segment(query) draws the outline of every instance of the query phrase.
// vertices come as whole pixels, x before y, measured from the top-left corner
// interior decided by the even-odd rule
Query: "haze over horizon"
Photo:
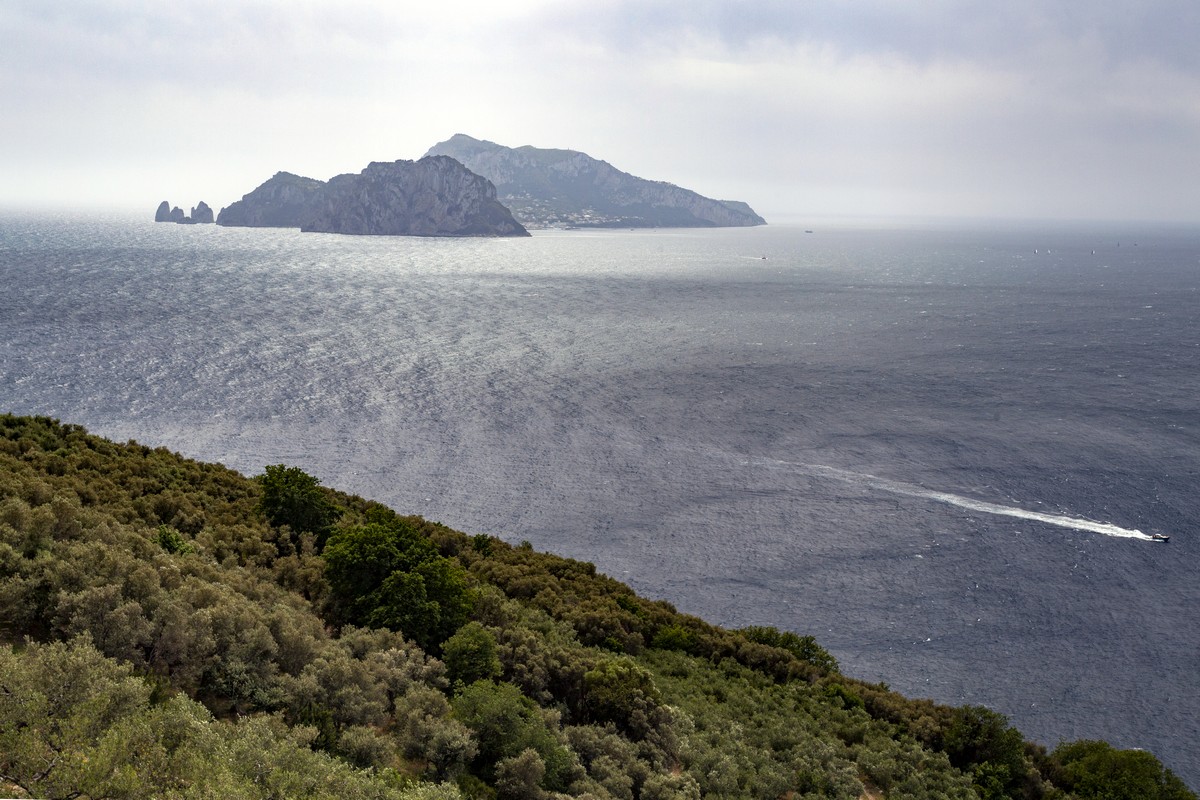
[[[798,215],[912,216],[1143,220],[1200,224],[1200,66],[1200,6],[1192,2],[918,2],[663,2],[518,0],[500,5],[454,0],[412,8],[375,0],[176,4],[106,0],[64,4],[11,0],[0,6],[0,208],[99,207],[150,213],[163,198],[186,209],[202,199],[218,211],[281,170],[325,180],[377,160],[413,159],[457,132],[502,144],[578,149],[639,177],[668,181],[711,197],[747,202],[768,219]]]

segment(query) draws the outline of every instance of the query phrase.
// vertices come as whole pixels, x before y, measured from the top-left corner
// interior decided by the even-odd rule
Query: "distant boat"
[[[1153,533],[1150,538],[1154,541],[1168,542],[1170,537],[1167,535],[1157,533]]]

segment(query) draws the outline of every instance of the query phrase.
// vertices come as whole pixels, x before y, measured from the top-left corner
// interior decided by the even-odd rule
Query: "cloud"
[[[1200,143],[1200,52],[1186,38],[1200,26],[1200,6],[1192,3],[926,2],[644,2],[544,0],[487,4],[454,0],[412,8],[385,2],[248,2],[204,5],[97,1],[63,4],[11,0],[0,8],[0,105],[0,165],[9,177],[0,201],[63,197],[143,204],[174,187],[226,204],[280,168],[324,178],[381,159],[418,157],[429,145],[458,131],[512,145],[529,144],[583,149],[628,171],[775,210],[1009,214],[1200,216],[1200,202],[1185,189],[1200,178],[1193,154]]]

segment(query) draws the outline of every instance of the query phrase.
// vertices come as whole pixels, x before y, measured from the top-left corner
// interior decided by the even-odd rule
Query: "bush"
[[[495,637],[477,622],[470,622],[462,627],[443,644],[442,660],[446,665],[448,678],[453,682],[460,682],[465,685],[481,680],[496,678],[501,675],[503,668],[498,655],[498,649]]]
[[[782,632],[770,626],[750,626],[739,631],[752,641],[786,650],[798,658],[809,663],[827,673],[836,673],[839,669],[836,659],[817,643],[816,639],[810,635],[800,636],[791,632]]]
[[[535,750],[545,768],[544,788],[562,791],[584,771],[557,732],[549,727],[539,708],[516,687],[506,683],[496,684],[489,681],[479,681],[467,687],[453,702],[454,715],[475,733],[480,751],[475,763],[485,777],[496,777],[500,761],[520,756],[527,749]]]
[[[1084,800],[1194,800],[1195,795],[1190,792],[1179,778],[1166,768],[1150,753],[1138,750],[1118,750],[1105,742],[1085,740],[1058,746],[1049,757],[1057,772],[1058,784]]]
[[[279,464],[265,467],[265,473],[257,478],[262,490],[262,496],[258,506],[274,527],[288,526],[296,537],[305,532],[316,534],[320,543],[324,541],[330,527],[340,513],[319,488],[319,480],[297,468]]]
[[[323,554],[336,613],[341,621],[401,631],[426,649],[435,649],[467,621],[471,606],[465,573],[456,561],[438,555],[430,543],[418,534],[411,524],[397,517],[387,522],[375,522],[339,531],[330,538]]]

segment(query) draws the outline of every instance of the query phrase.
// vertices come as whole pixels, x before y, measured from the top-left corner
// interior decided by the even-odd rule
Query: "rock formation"
[[[302,227],[313,215],[317,198],[325,186],[324,182],[284,172],[278,172],[274,176],[246,195],[240,200],[221,210],[217,217],[217,225],[247,227]]]
[[[159,205],[155,214],[155,222],[173,222],[181,224],[213,223],[213,213],[210,207],[203,201],[193,208],[190,216],[186,215],[180,207],[171,207],[168,201],[164,200]]]
[[[496,199],[494,185],[449,157],[427,157],[418,161],[372,162],[361,173],[338,175],[326,183],[281,172],[219,213],[217,224],[233,226],[297,227],[304,231],[380,235],[456,236],[525,236],[529,234]]]
[[[193,223],[202,224],[214,223],[214,212],[204,201],[200,201],[198,205],[192,209],[190,217]]]
[[[701,227],[762,225],[766,222],[744,202],[714,200],[669,183],[642,179],[616,169],[612,165],[577,151],[525,147],[511,148],[459,134],[432,147],[426,155],[450,156],[495,184],[498,199],[527,227]]]
[[[301,229],[311,231],[366,234],[409,235],[502,236],[529,235],[497,199],[494,185],[451,158],[437,155],[416,161],[373,162],[358,175],[343,175],[332,178],[318,201],[315,216]]]

